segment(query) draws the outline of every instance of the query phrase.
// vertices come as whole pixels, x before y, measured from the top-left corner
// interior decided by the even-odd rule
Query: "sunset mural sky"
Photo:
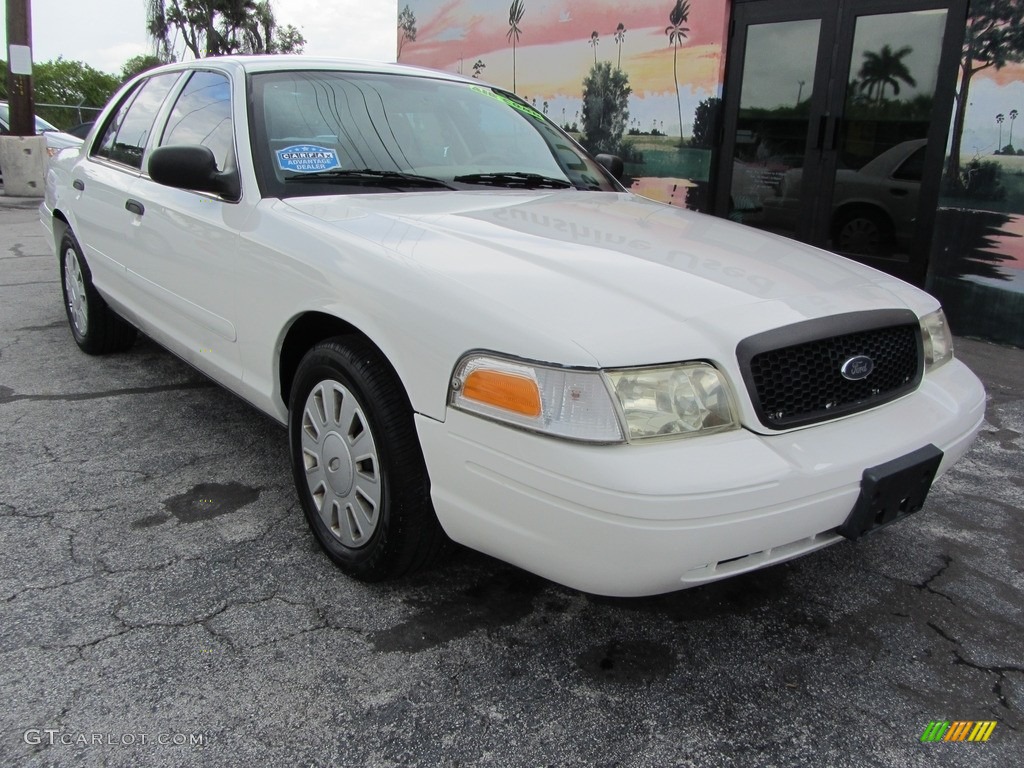
[[[560,120],[563,108],[569,121],[579,107],[583,80],[595,62],[595,47],[591,45],[592,32],[598,32],[597,60],[619,64],[620,47],[614,37],[620,22],[626,29],[621,48],[621,68],[628,76],[632,92],[630,112],[646,130],[657,119],[670,134],[679,132],[673,75],[673,51],[665,31],[674,2],[669,0],[526,0],[516,51],[516,90],[519,95],[550,104],[550,115]],[[481,78],[511,90],[513,58],[508,36],[509,0],[407,0],[417,20],[417,41],[405,44],[400,61],[471,75],[477,59],[485,63]],[[677,52],[677,68],[683,102],[684,133],[698,101],[718,94],[722,70],[727,2],[693,3],[688,22],[689,33]]]

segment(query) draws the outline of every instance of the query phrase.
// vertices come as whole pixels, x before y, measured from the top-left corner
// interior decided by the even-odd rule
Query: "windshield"
[[[271,197],[394,191],[495,188],[621,190],[608,173],[540,112],[511,94],[480,85],[405,75],[322,71],[259,73],[251,76],[252,148],[263,195]]]

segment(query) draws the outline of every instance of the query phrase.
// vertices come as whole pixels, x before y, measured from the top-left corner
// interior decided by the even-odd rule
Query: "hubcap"
[[[865,255],[872,255],[878,253],[881,239],[881,233],[874,222],[866,218],[858,218],[850,221],[844,226],[839,236],[839,251]]]
[[[333,380],[325,380],[316,385],[307,396],[302,415],[301,447],[307,487],[323,522],[335,537],[346,547],[359,548],[366,544],[378,526],[382,492],[379,458],[370,426],[356,397],[342,384]]]
[[[83,275],[77,256],[73,248],[68,248],[65,253],[64,260],[64,275],[67,300],[68,312],[75,329],[80,336],[85,336],[88,322],[88,308]]]

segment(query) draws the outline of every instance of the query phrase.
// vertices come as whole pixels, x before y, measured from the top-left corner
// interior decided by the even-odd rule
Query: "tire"
[[[65,310],[72,334],[78,346],[86,353],[96,355],[125,351],[134,344],[137,334],[136,329],[115,313],[106,303],[94,287],[90,269],[73,234],[69,230],[63,236],[60,247],[60,274]]]
[[[843,209],[836,215],[833,226],[833,247],[838,253],[871,256],[884,256],[891,253],[893,245],[893,228],[885,214],[871,208],[863,207]]]
[[[428,475],[415,430],[412,409],[396,374],[373,346],[357,337],[337,337],[317,344],[302,358],[293,380],[289,408],[289,447],[294,481],[309,527],[320,546],[341,570],[357,579],[370,582],[396,578],[433,564],[447,548],[448,541],[431,506]]]

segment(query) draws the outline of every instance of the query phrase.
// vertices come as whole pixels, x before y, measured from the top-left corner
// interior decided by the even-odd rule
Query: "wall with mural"
[[[671,203],[698,205],[711,169],[712,124],[722,86],[728,0],[596,0],[399,0],[398,61],[474,76],[520,95],[577,137],[590,150],[619,154],[625,161],[628,181],[637,192]]]
[[[972,0],[963,53],[958,91],[950,133],[950,144],[930,265],[928,288],[943,302],[955,333],[1024,346],[1024,8],[1018,0]]]

